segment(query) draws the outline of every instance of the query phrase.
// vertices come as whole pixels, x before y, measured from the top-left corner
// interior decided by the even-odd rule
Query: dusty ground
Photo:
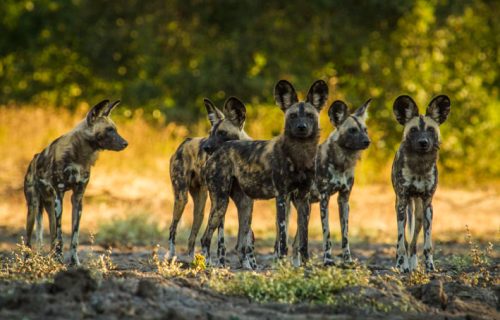
[[[453,267],[448,260],[453,256],[467,255],[469,250],[466,244],[437,242],[436,256],[438,271],[431,276],[431,282],[424,285],[412,285],[403,289],[389,285],[362,293],[381,303],[397,300],[414,304],[420,312],[404,313],[397,311],[370,313],[352,306],[334,307],[302,303],[294,305],[275,303],[260,304],[251,302],[246,298],[225,296],[215,292],[196,278],[165,279],[161,277],[150,263],[152,247],[136,247],[125,249],[114,249],[111,258],[117,267],[101,280],[97,280],[82,269],[70,269],[57,275],[53,281],[36,284],[28,284],[17,281],[0,281],[0,319],[77,319],[88,318],[111,319],[320,319],[328,318],[349,319],[500,319],[499,302],[500,288],[492,286],[484,288],[464,285],[451,278]],[[354,256],[372,271],[372,276],[390,274],[394,256],[394,247],[388,244],[358,243],[352,247]],[[271,248],[260,246],[257,257],[261,272],[270,268],[272,263]],[[11,254],[17,233],[2,228],[4,249],[0,254],[3,258]],[[498,278],[499,253],[495,253],[495,260],[490,271]],[[238,272],[238,264],[233,251],[229,255],[231,268]],[[84,260],[90,253],[90,245],[81,246],[81,256]],[[312,244],[313,254],[319,254],[320,244],[316,242]],[[347,288],[346,292],[355,291],[359,288]],[[93,252],[104,250],[94,246]],[[229,246],[235,242],[231,238]],[[160,255],[164,254],[165,250],[160,250]]]
[[[500,196],[497,188],[469,190],[439,187],[434,200],[435,217],[433,226],[438,272],[432,275],[430,284],[412,285],[403,289],[388,284],[362,293],[377,302],[399,301],[415,305],[420,312],[404,313],[398,311],[367,313],[365,309],[353,306],[335,307],[302,303],[294,305],[276,303],[258,304],[241,297],[225,296],[215,292],[197,278],[179,279],[164,279],[149,262],[155,243],[166,246],[167,228],[170,222],[173,203],[168,179],[149,176],[109,175],[102,170],[96,173],[85,196],[80,238],[82,259],[90,253],[89,233],[100,233],[103,225],[139,213],[148,229],[160,234],[138,234],[139,240],[148,245],[114,248],[111,258],[117,267],[98,282],[84,271],[70,270],[56,276],[55,280],[37,284],[0,280],[0,319],[77,319],[81,318],[120,319],[319,319],[327,318],[354,319],[500,319],[499,304],[500,287],[492,285],[485,288],[468,286],[457,280],[450,259],[471,254],[465,240],[465,225],[469,226],[473,238],[484,247],[489,240],[498,248],[500,220]],[[350,236],[353,256],[372,271],[373,276],[391,274],[395,252],[394,243],[396,236],[393,190],[386,185],[360,185],[355,187],[351,199]],[[24,232],[25,208],[21,183],[0,185],[0,260],[10,255]],[[274,203],[259,200],[254,207],[253,228],[257,237],[258,262],[262,271],[270,268],[272,261],[271,249],[274,239]],[[319,255],[321,232],[318,206],[313,205],[310,228],[312,254]],[[191,200],[181,221],[178,241],[179,249],[184,252],[192,216]],[[332,236],[338,254],[339,226],[336,200],[330,201],[330,216]],[[226,217],[226,230],[230,238],[236,234],[237,224],[235,208],[231,204]],[[71,217],[68,194],[65,201],[63,217],[63,230],[68,244]],[[499,253],[496,249],[491,273],[498,279]],[[238,271],[235,253],[229,252],[232,270]],[[358,294],[359,287],[347,288],[347,293]],[[295,215],[292,215],[291,234],[295,229]],[[115,242],[124,244],[117,232]],[[95,244],[94,249],[101,253],[103,248]],[[473,268],[466,271],[472,273],[479,271]]]

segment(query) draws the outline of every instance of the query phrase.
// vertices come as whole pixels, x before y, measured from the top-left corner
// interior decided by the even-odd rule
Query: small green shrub
[[[96,242],[101,245],[117,247],[121,246],[148,245],[157,242],[162,238],[163,232],[158,224],[153,222],[150,215],[143,213],[133,213],[123,218],[116,218],[102,224],[98,226],[98,231],[96,235]]]
[[[477,243],[473,239],[470,230],[466,224],[466,240],[469,245],[469,256],[464,258],[463,262],[466,263],[463,269],[459,271],[458,280],[468,285],[486,287],[493,285],[498,285],[500,281],[490,270],[492,265],[493,245],[490,241],[485,249],[481,249]],[[467,273],[466,270],[469,266],[473,270]]]
[[[243,296],[258,302],[268,302],[273,301],[287,303],[307,302],[329,304],[335,304],[337,298],[336,294],[348,286],[364,286],[368,285],[370,272],[365,267],[357,267],[352,269],[328,268],[310,266],[295,268],[288,263],[278,263],[275,271],[268,271],[264,273],[250,272],[241,272],[234,274],[227,272],[212,272],[208,284],[215,290],[225,294]]]
[[[5,257],[0,262],[0,279],[9,280],[19,280],[29,282],[38,282],[53,278],[54,275],[60,271],[66,270],[66,266],[57,260],[52,253],[48,254],[31,249],[25,245],[23,238],[21,238],[21,242],[15,246],[16,248],[12,257]]]
[[[193,260],[189,266],[185,265],[178,261],[175,256],[171,261],[165,256],[163,260],[159,258],[158,252],[160,248],[158,244],[153,250],[151,258],[149,264],[157,268],[157,272],[162,276],[166,278],[191,277],[195,277],[199,275],[205,275],[204,271],[206,270],[206,262],[204,256],[200,254],[196,254]],[[202,281],[206,281],[205,277],[203,277]]]

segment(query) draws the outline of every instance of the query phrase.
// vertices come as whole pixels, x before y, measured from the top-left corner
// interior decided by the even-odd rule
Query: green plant
[[[276,270],[262,273],[252,272],[242,272],[234,274],[227,272],[221,272],[211,273],[208,283],[213,289],[225,294],[244,296],[254,301],[261,302],[267,302],[274,301],[286,303],[309,302],[317,303],[334,304],[337,298],[336,294],[348,286],[368,286],[370,272],[365,267],[357,267],[353,269],[326,268],[309,265],[305,267],[295,268],[288,263],[281,262],[276,265]]]
[[[166,278],[189,277],[195,277],[203,274],[206,269],[206,262],[204,257],[200,254],[196,254],[194,259],[189,266],[187,266],[178,261],[176,257],[170,260],[165,256],[163,260],[159,258],[158,252],[160,247],[157,244],[153,250],[152,255],[150,260],[150,264],[156,267],[158,273],[162,276]]]
[[[99,279],[108,274],[112,270],[116,269],[116,265],[114,263],[111,258],[112,251],[111,247],[107,248],[103,254],[97,254],[94,250],[93,246],[95,238],[91,232],[90,237],[90,252],[83,263],[83,267],[87,268],[91,273],[95,277]]]
[[[116,218],[99,225],[96,238],[96,242],[104,246],[123,246],[144,245],[150,244],[151,242],[161,240],[163,233],[157,224],[152,221],[151,216],[145,213],[133,213],[123,218]]]
[[[36,282],[51,279],[54,275],[60,271],[66,270],[66,266],[57,260],[52,253],[46,255],[42,252],[32,249],[26,246],[22,237],[20,243],[17,245],[12,257],[5,257],[0,263],[0,279],[13,280],[19,280],[29,282]]]

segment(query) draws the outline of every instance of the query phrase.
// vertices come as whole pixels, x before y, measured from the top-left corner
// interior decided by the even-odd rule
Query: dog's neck
[[[81,132],[77,131],[73,132],[74,138],[72,141],[72,145],[70,150],[68,150],[67,155],[72,161],[81,165],[86,168],[89,168],[94,165],[98,157],[99,151],[99,146],[95,140],[87,136]]]
[[[405,166],[407,168],[413,173],[420,176],[431,174],[433,169],[437,163],[438,157],[438,150],[433,150],[427,153],[423,153],[412,152],[405,142],[401,147],[403,154],[404,154]]]
[[[322,164],[332,164],[339,171],[345,171],[349,169],[354,168],[361,155],[362,150],[354,150],[345,148],[341,146],[335,136],[335,132],[320,146],[321,154],[320,160]]]
[[[283,152],[293,163],[297,168],[301,168],[308,169],[314,168],[315,161],[319,140],[319,133],[314,136],[309,138],[303,139],[299,139],[288,136],[284,133],[279,139],[279,143],[281,147]]]

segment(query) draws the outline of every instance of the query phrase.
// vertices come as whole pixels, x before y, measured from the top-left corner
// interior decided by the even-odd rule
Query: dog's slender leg
[[[256,269],[256,264],[253,249],[253,233],[251,229],[251,225],[253,206],[253,200],[243,193],[237,184],[234,184],[231,196],[236,205],[238,212],[238,221],[239,221],[237,250],[240,262],[244,269]]]
[[[225,259],[226,252],[224,234],[224,223],[225,217],[223,216],[221,221],[218,227],[217,242],[217,257],[219,266],[223,267],[225,266],[226,258]]]
[[[348,231],[349,209],[350,211],[349,204],[349,199],[350,191],[340,191],[338,197],[339,218],[341,227],[342,246],[343,258],[344,262],[350,263],[352,260],[349,246]]]
[[[288,250],[288,233],[289,219],[291,211],[291,199],[290,195],[286,195],[285,214],[285,223],[286,243],[285,242],[286,253]],[[278,248],[279,232],[279,228],[278,219],[276,219],[276,238],[274,248],[274,253],[277,257],[278,255]]]
[[[403,196],[397,195],[396,204],[397,219],[398,235],[397,245],[396,260],[396,268],[403,272],[409,272],[409,267],[407,251],[406,246],[407,241],[405,231],[406,217],[406,213],[408,202],[407,198]]]
[[[296,199],[295,204],[297,209],[298,217],[298,253],[300,254],[300,258],[294,251],[294,264],[299,267],[301,264],[306,262],[309,258],[308,247],[308,231],[310,212],[310,203],[308,198]]]
[[[61,262],[63,261],[63,257],[62,252],[63,244],[61,223],[62,215],[62,201],[58,194],[55,194],[47,199],[44,199],[44,205],[47,212],[49,216],[49,220],[51,228],[51,239],[52,249],[57,259]]]
[[[32,234],[35,222],[35,219],[38,214],[40,205],[38,196],[36,194],[36,190],[32,187],[25,187],[25,193],[27,204],[28,210],[27,214],[26,233],[26,245],[31,248],[31,242]]]
[[[321,194],[320,199],[320,211],[322,227],[323,241],[323,250],[324,254],[323,257],[324,265],[333,265],[333,260],[331,254],[331,242],[330,238],[329,217],[329,204],[330,196],[327,194]]]
[[[414,270],[418,267],[417,248],[417,243],[419,234],[422,228],[423,214],[424,216],[422,200],[419,198],[414,198],[413,201],[415,207],[413,211],[414,217],[413,216],[414,222],[414,227],[413,236],[410,243],[409,250],[410,260],[409,258],[410,271]],[[408,208],[412,207],[409,203]]]
[[[62,227],[63,195],[62,193],[56,193],[56,196],[54,200],[54,211],[56,222],[56,234],[57,240],[55,248],[55,253],[56,255],[59,259],[61,262],[63,259],[63,246]]]
[[[288,200],[286,195],[278,195],[276,199],[277,217],[277,232],[278,236],[277,243],[277,258],[282,258],[286,256],[288,251],[287,244],[286,220],[287,210],[287,204]]]
[[[38,206],[35,219],[36,221],[36,230],[35,234],[36,238],[36,243],[39,250],[43,249],[43,208],[40,202],[38,200]]]
[[[47,211],[49,222],[49,227],[51,246],[51,250],[54,250],[56,243],[56,223],[55,214],[53,208],[49,210],[49,208],[53,205],[49,202],[44,202],[44,206],[46,211]]]
[[[79,267],[80,263],[77,252],[77,248],[79,243],[79,228],[82,212],[82,200],[85,189],[85,185],[78,185],[74,190],[71,198],[72,208],[72,230],[70,250],[70,265],[75,265]]]
[[[208,222],[207,227],[201,239],[202,253],[204,255],[207,262],[210,263],[210,250],[211,240],[215,229],[219,227],[221,223],[226,212],[229,200],[229,196],[226,194],[221,194],[213,197],[210,193],[211,201],[211,208]]]
[[[176,233],[178,224],[181,218],[186,205],[188,200],[187,195],[187,189],[178,189],[174,188],[175,198],[174,203],[173,218],[169,230],[169,253],[168,258],[171,259],[176,255],[175,244]]]
[[[433,250],[431,234],[432,230],[433,208],[431,203],[431,199],[424,201],[424,206],[425,214],[423,226],[424,226],[424,254],[426,270],[428,272],[435,271],[433,259]]]
[[[208,193],[206,187],[201,187],[195,192],[191,192],[192,197],[194,202],[193,219],[193,223],[188,241],[188,255],[192,260],[194,257],[194,251],[196,239],[203,221],[204,215],[205,206],[207,198]]]

